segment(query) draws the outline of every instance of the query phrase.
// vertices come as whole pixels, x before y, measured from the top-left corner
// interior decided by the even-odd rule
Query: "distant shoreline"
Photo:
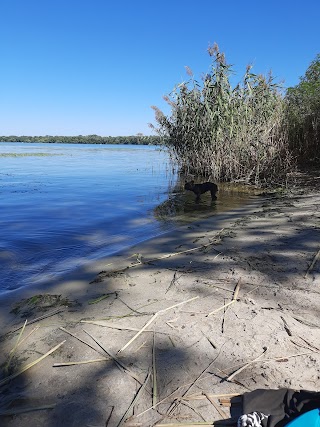
[[[133,136],[115,136],[117,137],[109,136],[89,135],[85,136],[81,135],[73,136],[53,136],[49,135],[41,136],[16,136],[12,135],[8,136],[0,136],[0,142],[12,142],[35,143],[61,143],[84,144],[88,143],[93,144],[114,144],[137,145],[161,145],[161,138],[158,136],[150,136],[142,135],[138,134]]]

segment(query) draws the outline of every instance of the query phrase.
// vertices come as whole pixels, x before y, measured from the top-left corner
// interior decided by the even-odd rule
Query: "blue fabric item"
[[[319,408],[307,412],[303,414],[287,424],[286,427],[320,427],[320,408]]]

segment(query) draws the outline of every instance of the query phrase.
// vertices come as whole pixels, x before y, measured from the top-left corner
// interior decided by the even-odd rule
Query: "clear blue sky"
[[[175,0],[0,0],[0,44],[1,66],[0,93],[0,135],[80,135],[97,134],[105,136],[134,135],[139,132],[151,134],[148,124],[155,121],[151,105],[164,109],[166,104],[161,98],[170,92],[176,84],[188,78],[184,66],[189,66],[198,78],[208,70],[211,60],[207,53],[208,45],[217,42],[240,78],[249,62],[254,64],[253,72],[266,73],[271,69],[278,80],[283,80],[286,87],[296,85],[310,63],[320,51],[320,0],[288,1],[231,0],[227,1],[203,0],[195,1]]]

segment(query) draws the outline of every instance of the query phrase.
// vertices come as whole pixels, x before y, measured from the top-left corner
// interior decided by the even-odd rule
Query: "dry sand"
[[[17,411],[51,404],[53,408],[0,417],[0,426],[58,427],[63,426],[149,426],[173,423],[211,422],[230,417],[229,407],[223,406],[216,395],[241,394],[250,390],[286,387],[320,391],[320,255],[320,195],[315,188],[298,188],[288,196],[258,198],[252,205],[187,226],[139,245],[128,252],[94,265],[46,289],[32,289],[19,296],[18,300],[45,293],[62,297],[43,297],[31,303],[14,305],[14,300],[3,301],[1,309],[2,336],[0,361],[4,378],[4,368],[21,329],[10,334],[28,318],[21,342],[14,353],[7,374],[17,373],[22,367],[37,359],[62,342],[60,347],[37,364],[11,380],[0,383],[1,411]],[[55,367],[58,363],[91,361],[106,358],[110,359],[90,363]],[[51,315],[32,324],[32,320],[47,314]],[[15,306],[18,314],[8,313]],[[52,315],[57,307],[63,311]]]

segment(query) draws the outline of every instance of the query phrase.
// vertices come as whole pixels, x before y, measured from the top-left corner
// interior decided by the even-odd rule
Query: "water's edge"
[[[57,294],[71,297],[76,299],[81,295],[85,294],[90,286],[94,286],[93,280],[103,271],[114,271],[127,266],[135,262],[136,258],[132,257],[133,254],[142,254],[146,261],[157,257],[176,252],[176,246],[184,243],[190,247],[197,247],[193,242],[194,233],[199,234],[201,230],[206,229],[213,233],[218,232],[231,226],[235,221],[252,214],[262,209],[263,199],[253,199],[246,205],[232,210],[183,225],[178,226],[173,230],[164,232],[152,237],[141,241],[135,244],[109,256],[91,262],[86,265],[66,274],[57,280],[14,290],[0,295],[0,307],[8,309],[8,306],[24,298],[29,298],[37,294]]]

